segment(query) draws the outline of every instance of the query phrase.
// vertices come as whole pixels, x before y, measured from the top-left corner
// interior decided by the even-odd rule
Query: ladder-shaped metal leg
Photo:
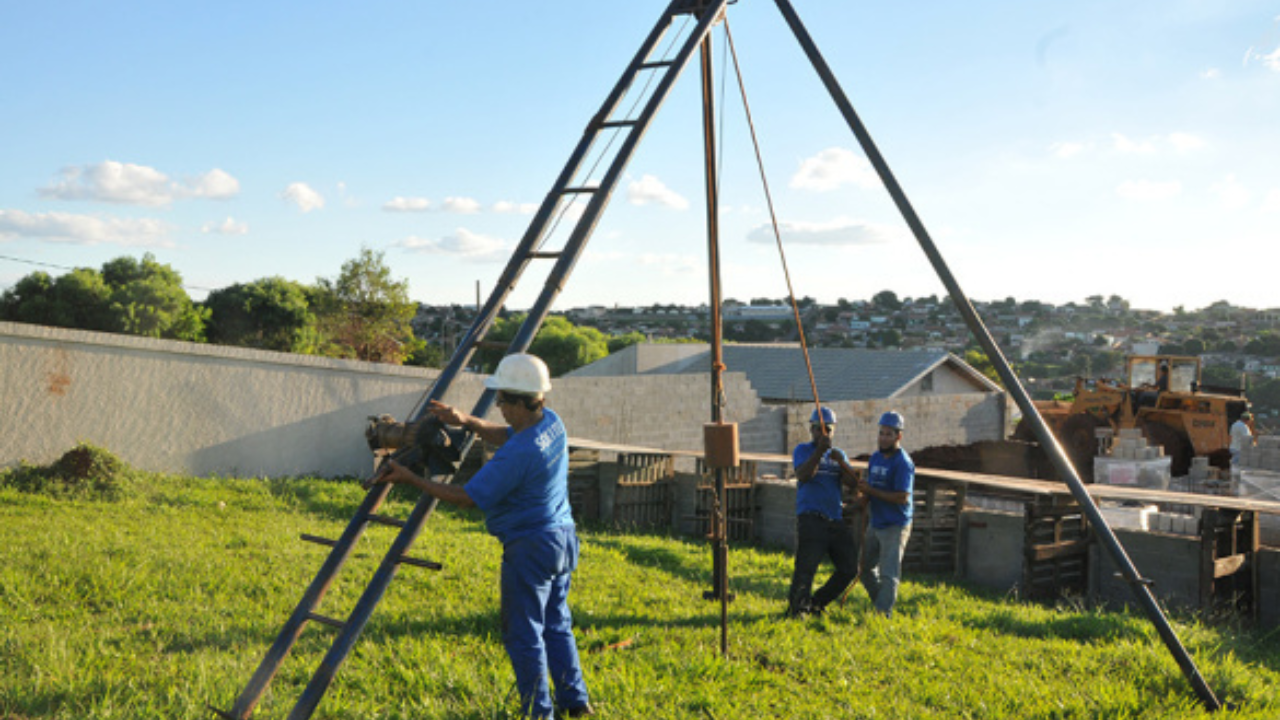
[[[482,342],[531,260],[555,259],[538,299],[507,348],[507,354],[527,350],[576,263],[642,137],[688,61],[729,4],[729,0],[674,0],[667,8],[586,130],[513,254],[495,288],[452,357],[409,420],[417,421],[426,414],[429,401],[441,399]],[[440,566],[406,556],[421,528],[436,506],[436,499],[423,494],[346,621],[320,616],[315,610],[368,523],[386,520],[375,514],[390,488],[374,485],[340,538],[332,543],[332,551],[230,712],[210,708],[220,717],[244,720],[250,716],[308,621],[335,626],[339,633],[288,717],[292,720],[309,719],[363,630],[401,564]],[[540,247],[559,218],[567,216],[566,207],[582,198],[588,199],[561,249],[547,252]],[[686,15],[682,36],[671,45],[679,50],[670,58],[655,58],[655,51],[673,25]],[[595,166],[605,168],[597,181],[581,171],[585,159],[605,134],[611,137]],[[483,418],[490,408],[495,393],[486,389],[471,412]],[[618,111],[631,90],[639,95],[631,111]],[[642,75],[649,80],[643,88],[637,85]],[[472,439],[463,442],[464,454]]]

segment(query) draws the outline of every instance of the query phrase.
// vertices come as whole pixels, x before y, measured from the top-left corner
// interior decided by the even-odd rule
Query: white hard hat
[[[534,355],[523,353],[516,353],[504,357],[499,364],[495,373],[483,381],[487,388],[523,394],[535,395],[549,391],[551,387],[548,368],[542,360]]]

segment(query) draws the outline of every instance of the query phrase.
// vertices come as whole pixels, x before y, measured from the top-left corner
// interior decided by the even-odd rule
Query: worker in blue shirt
[[[911,531],[913,505],[912,500],[915,468],[909,454],[900,446],[905,422],[898,412],[886,412],[879,418],[878,448],[868,461],[867,472],[859,481],[859,493],[868,500],[870,517],[864,541],[864,563],[861,579],[876,609],[887,617],[891,615],[897,596],[901,572],[901,562]]]
[[[434,400],[427,410],[446,425],[461,426],[499,449],[463,487],[422,478],[390,459],[381,469],[377,481],[412,484],[440,500],[465,507],[477,506],[484,512],[487,530],[504,545],[501,575],[501,634],[515,674],[524,717],[549,718],[558,710],[569,717],[594,715],[583,677],[568,603],[571,575],[578,563],[579,545],[568,499],[568,453],[566,428],[557,415],[544,405],[544,393],[552,388],[546,363],[532,355],[520,353],[506,356],[484,385],[497,391],[496,403],[506,423],[491,423]],[[549,691],[548,670],[555,685],[554,705]]]
[[[807,613],[820,614],[830,602],[840,597],[857,576],[857,553],[856,542],[852,529],[843,521],[843,485],[855,485],[855,475],[843,450],[831,446],[837,417],[829,407],[814,409],[810,419],[811,441],[799,444],[793,451],[793,463],[798,483],[796,497],[797,527],[797,546],[794,569],[789,593],[787,614],[793,617]],[[834,566],[834,572],[816,593],[810,593],[820,562],[829,556]]]

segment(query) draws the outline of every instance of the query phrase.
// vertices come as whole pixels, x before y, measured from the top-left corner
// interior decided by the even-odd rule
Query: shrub
[[[122,496],[136,471],[109,451],[86,443],[79,443],[51,465],[38,466],[23,462],[18,467],[0,474],[0,486],[7,486],[26,493],[47,495],[59,498],[74,498],[114,500]]]

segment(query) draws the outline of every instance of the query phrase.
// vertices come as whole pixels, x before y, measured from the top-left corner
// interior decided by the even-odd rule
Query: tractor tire
[[[1096,430],[1107,424],[1087,414],[1076,414],[1067,419],[1059,432],[1059,439],[1082,481],[1092,483],[1094,474],[1094,458],[1097,454],[1098,447]]]
[[[1019,420],[1012,434],[1012,439],[1027,442],[1036,442],[1037,439],[1030,423],[1024,418]]]
[[[1171,476],[1176,477],[1182,477],[1188,474],[1193,453],[1190,441],[1186,434],[1169,426],[1153,422],[1146,422],[1142,428],[1149,444],[1163,446],[1165,455],[1171,459]]]

